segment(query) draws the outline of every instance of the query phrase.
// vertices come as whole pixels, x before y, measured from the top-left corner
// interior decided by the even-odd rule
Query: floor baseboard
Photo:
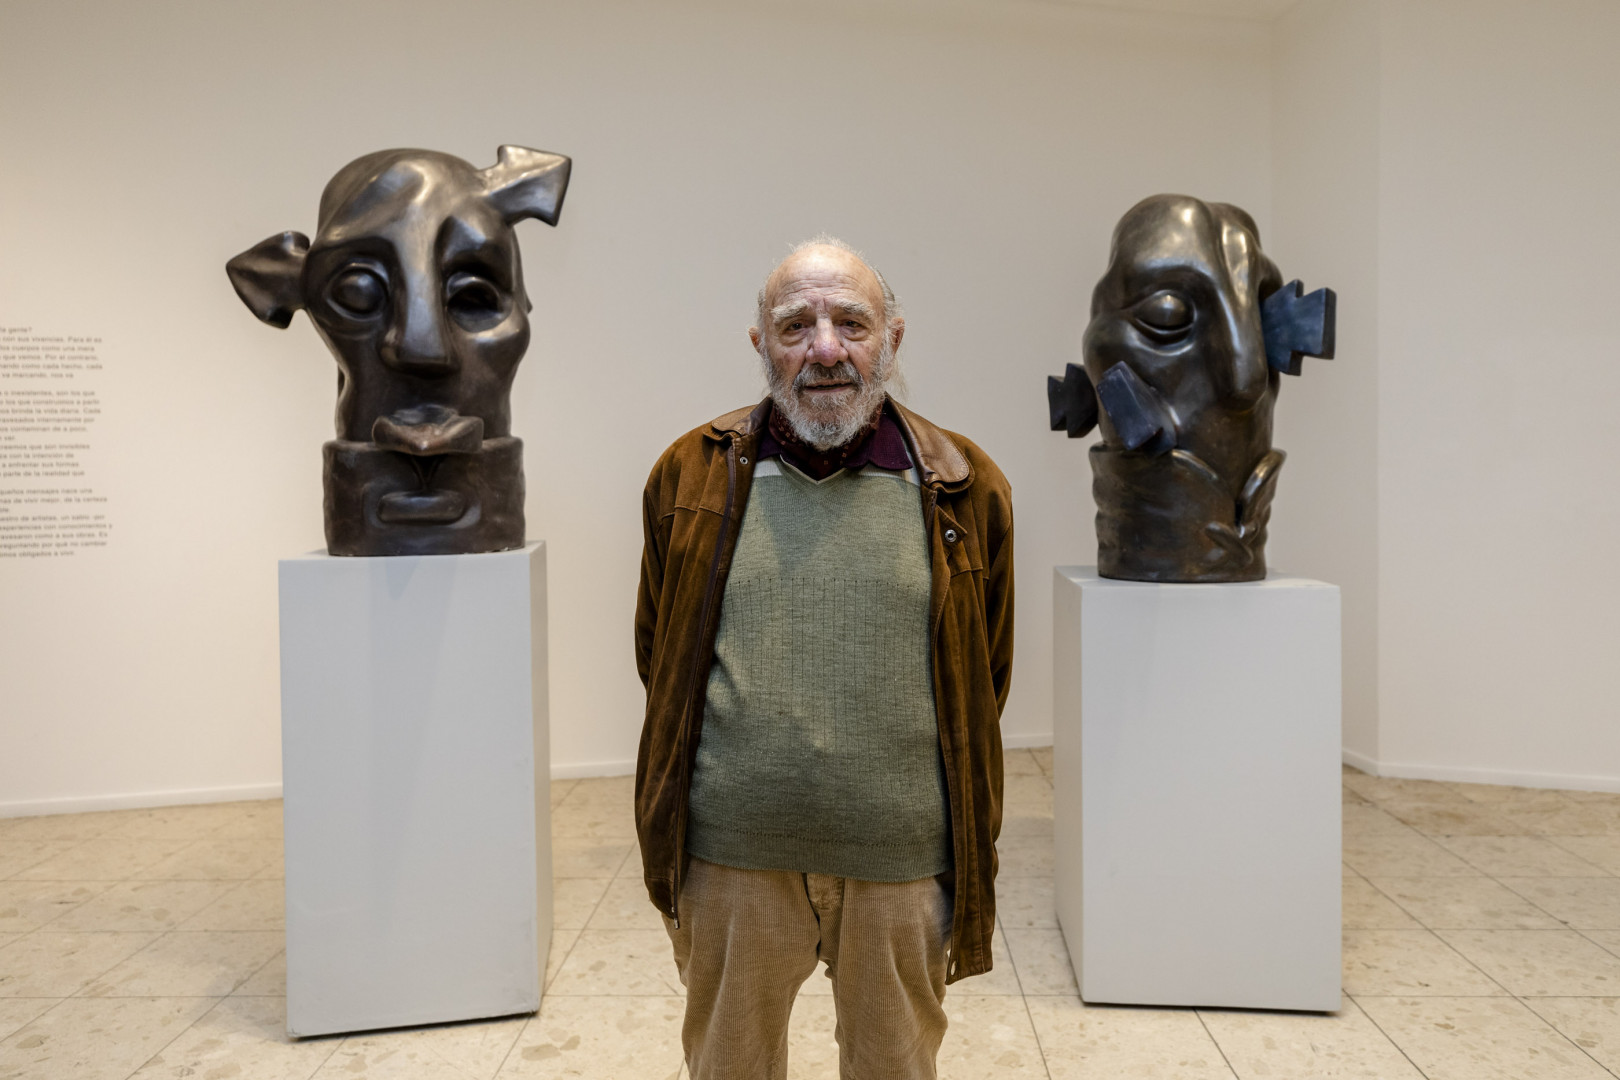
[[[242,801],[276,799],[281,797],[283,786],[279,783],[209,788],[169,790],[90,796],[79,796],[0,803],[0,818],[34,816]]]

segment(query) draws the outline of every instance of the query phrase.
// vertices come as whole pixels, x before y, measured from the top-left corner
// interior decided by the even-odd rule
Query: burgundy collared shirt
[[[869,464],[892,471],[905,471],[913,465],[902,430],[886,400],[874,424],[843,446],[821,452],[798,439],[788,427],[779,410],[773,408],[757,452],[759,460],[779,455],[815,480],[822,480],[842,468],[859,469]]]

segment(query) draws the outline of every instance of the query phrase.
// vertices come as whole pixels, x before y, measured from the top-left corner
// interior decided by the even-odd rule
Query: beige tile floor
[[[1009,752],[996,971],[952,987],[940,1073],[946,1078],[1349,1078],[1459,1080],[1556,1080],[1620,1075],[1620,796],[1344,776],[1344,1007],[1334,1016],[1088,1006],[1080,1002],[1052,910],[1050,751]],[[679,1037],[682,997],[660,921],[643,896],[634,849],[628,778],[554,783],[556,926],[546,999],[539,1016],[294,1042],[284,1037],[280,804],[271,802],[0,820],[0,1080],[412,1078],[682,1078]],[[820,977],[808,983],[795,1010],[790,1076],[804,1079],[836,1076],[832,1002]]]

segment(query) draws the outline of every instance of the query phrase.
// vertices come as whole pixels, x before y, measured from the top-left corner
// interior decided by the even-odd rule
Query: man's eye
[[[786,325],[785,330],[788,331],[794,331],[803,329],[805,324],[797,320]]]
[[[327,292],[329,303],[341,313],[351,318],[364,319],[376,314],[383,308],[387,295],[387,285],[378,273],[366,268],[354,267],[343,272],[332,281]]]
[[[1145,299],[1134,308],[1133,314],[1135,321],[1150,333],[1163,337],[1175,335],[1187,329],[1193,321],[1192,307],[1184,297],[1170,290],[1162,290]]]

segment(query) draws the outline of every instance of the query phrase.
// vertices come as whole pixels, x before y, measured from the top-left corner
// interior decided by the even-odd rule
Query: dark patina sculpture
[[[304,308],[338,362],[337,438],[324,446],[325,525],[329,553],[355,556],[489,552],[521,547],[525,541],[522,443],[510,433],[510,389],[529,340],[528,303],[513,225],[526,217],[556,224],[569,179],[569,157],[502,145],[496,165],[480,170],[450,154],[408,149],[370,153],[339,170],[323,191],[314,241],[295,231],[277,234],[229,261],[226,272],[241,299],[263,322],[284,329],[297,309]]]
[[[1097,514],[1098,570],[1103,577],[1158,582],[1232,582],[1264,579],[1266,527],[1284,453],[1271,446],[1273,409],[1281,374],[1299,375],[1301,356],[1333,357],[1335,297],[1327,288],[1303,296],[1299,281],[1284,285],[1278,269],[1262,252],[1254,219],[1236,206],[1162,194],[1141,201],[1124,216],[1114,233],[1109,267],[1093,293],[1090,322],[1084,337],[1084,369],[1070,363],[1064,378],[1047,380],[1052,427],[1076,438],[1100,426],[1102,439],[1090,449]]]

